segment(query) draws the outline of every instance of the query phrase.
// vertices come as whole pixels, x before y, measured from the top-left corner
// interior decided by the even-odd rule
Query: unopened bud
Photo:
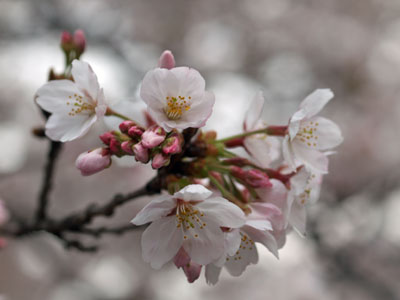
[[[141,162],[143,163],[147,163],[149,160],[149,150],[142,145],[141,143],[138,143],[133,146],[133,150],[135,157],[136,160]]]
[[[125,141],[121,143],[121,149],[126,153],[130,155],[133,155],[134,153],[132,148],[134,144],[132,141]]]
[[[154,169],[158,169],[169,164],[170,162],[170,156],[166,155],[162,153],[158,153],[153,157],[152,164],[152,168]]]
[[[230,169],[232,175],[238,179],[239,179],[249,186],[254,188],[271,187],[272,185],[267,174],[257,169],[245,170],[237,166],[231,166]]]
[[[144,129],[139,126],[132,126],[128,131],[128,135],[133,138],[140,138],[142,135],[144,131]]]
[[[120,131],[127,134],[129,129],[133,126],[137,125],[132,121],[128,120],[126,120],[121,123],[120,123],[119,127]]]
[[[75,47],[75,49],[77,53],[77,57],[79,57],[84,51],[86,47],[86,40],[85,35],[83,30],[79,29],[75,31],[73,36],[73,40]]]
[[[61,44],[60,42],[61,48],[66,52],[70,52],[73,47],[73,38],[71,34],[67,31],[63,31],[61,35]]]
[[[166,134],[165,130],[161,127],[157,125],[155,125],[149,128],[143,133],[141,142],[145,148],[153,148],[159,145],[165,140]]]
[[[121,144],[117,139],[113,138],[110,141],[109,146],[111,153],[115,155],[120,155],[121,149]]]
[[[175,67],[175,60],[173,55],[171,51],[170,50],[166,50],[161,54],[158,65],[161,68],[171,69]]]
[[[113,132],[106,132],[104,133],[99,136],[102,141],[105,145],[109,145],[112,139],[114,139],[114,135]]]
[[[76,161],[76,166],[80,171],[83,176],[88,176],[96,173],[101,171],[110,166],[111,162],[111,158],[109,154],[101,148],[98,148],[92,151],[86,152],[79,155]]]
[[[170,137],[166,139],[164,143],[163,142],[162,150],[165,154],[169,154],[171,155],[176,154],[182,151],[183,137],[177,131],[176,133],[174,132]]]
[[[246,181],[250,186],[255,188],[272,187],[272,183],[271,183],[267,174],[261,171],[256,169],[252,169],[252,170],[247,171]]]

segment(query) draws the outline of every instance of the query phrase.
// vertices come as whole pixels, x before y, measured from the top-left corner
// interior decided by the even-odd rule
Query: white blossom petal
[[[48,137],[53,140],[64,142],[70,141],[78,138],[82,136],[87,133],[90,128],[97,120],[97,116],[95,115],[89,116],[85,115],[67,116],[63,116],[58,114],[54,114],[49,117],[45,127],[45,132]]]
[[[182,199],[187,202],[192,201],[201,201],[205,200],[211,196],[212,194],[213,193],[202,185],[198,184],[192,184],[186,186],[179,191],[174,194],[174,198],[178,199]]]
[[[328,173],[328,160],[327,156],[323,153],[305,146],[296,140],[292,144],[292,148],[294,153],[296,157],[300,161],[307,167],[311,170],[323,174]]]
[[[282,145],[282,151],[283,157],[285,161],[288,165],[288,167],[291,171],[295,171],[296,169],[295,155],[293,152],[293,150],[292,145],[290,141],[290,137],[287,135],[286,135],[283,140]]]
[[[175,256],[182,244],[183,238],[183,233],[181,229],[177,228],[175,216],[172,216],[164,218],[152,222],[142,235],[142,254],[144,262],[149,262],[154,269],[160,269],[163,265],[169,261]]]
[[[300,109],[304,111],[306,118],[310,118],[314,116],[323,109],[323,108],[334,96],[333,92],[329,89],[317,89],[312,93],[305,98],[300,105]]]
[[[214,285],[218,282],[220,273],[221,273],[222,268],[220,267],[218,267],[213,264],[208,264],[207,266],[206,264],[205,275],[205,276],[207,284]]]
[[[246,113],[244,123],[244,129],[245,131],[249,131],[254,130],[259,120],[260,120],[264,105],[265,100],[264,99],[262,91],[259,91],[255,96],[252,101]]]
[[[206,200],[200,203],[196,206],[204,215],[210,218],[214,219],[217,224],[222,227],[237,228],[242,226],[245,222],[245,216],[242,210],[236,205],[221,197],[214,197]]]
[[[317,144],[314,147],[319,150],[325,150],[333,148],[337,146],[342,143],[343,139],[340,128],[337,125],[337,124],[330,120],[322,117],[315,117],[309,120],[309,124],[315,128],[314,134],[314,138],[313,143]]]
[[[176,201],[169,195],[163,195],[153,200],[144,207],[135,217],[131,222],[136,225],[142,225],[146,223],[154,221],[161,218],[161,217],[166,216],[176,207]]]
[[[36,96],[36,103],[44,110],[48,112],[53,113],[65,114],[66,117],[71,109],[67,104],[70,100],[69,98],[71,95],[78,94],[83,97],[83,94],[78,89],[76,85],[72,81],[68,80],[53,80],[45,84],[37,91]]]
[[[277,258],[279,258],[278,247],[277,243],[273,235],[268,231],[261,231],[249,226],[244,226],[242,231],[245,231],[251,239],[262,244]]]
[[[244,138],[244,144],[245,148],[249,153],[255,161],[258,166],[264,168],[269,167],[271,163],[279,158],[280,154],[280,143],[279,139],[273,136],[268,136],[264,134],[257,134]]]
[[[289,221],[290,223],[302,237],[306,235],[306,210],[305,205],[300,204],[296,201],[294,201],[291,208],[290,213]]]
[[[204,216],[201,220],[201,222],[204,222],[203,228],[194,227],[194,229],[190,229],[184,232],[184,239],[183,246],[185,250],[189,255],[194,262],[204,265],[206,265],[218,259],[224,252],[224,235],[219,225],[215,221],[214,219]]]
[[[192,68],[184,67],[177,67],[170,69],[170,72],[175,75],[179,84],[179,89],[178,94],[182,96],[191,96],[193,101],[192,104],[196,106],[196,99],[201,101],[204,95],[203,95],[205,88],[205,81],[198,71]]]
[[[99,93],[100,88],[99,85],[98,80],[96,75],[89,64],[83,61],[75,59],[72,63],[71,73],[74,79],[74,81],[79,90],[83,93],[87,92],[91,98],[97,100]]]
[[[247,233],[242,231],[241,234],[242,238],[241,239],[241,244],[239,248],[236,252],[234,256],[227,257],[226,260],[225,266],[229,273],[233,276],[240,276],[244,271],[248,265],[252,264],[256,264],[258,261],[258,254],[257,249],[254,242]]]

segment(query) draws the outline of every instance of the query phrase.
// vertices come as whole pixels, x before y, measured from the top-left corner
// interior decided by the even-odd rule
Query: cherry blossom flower
[[[280,143],[278,138],[273,136],[268,136],[265,134],[254,134],[249,136],[244,139],[244,145],[246,150],[252,157],[257,165],[266,169],[270,164],[272,162],[279,158],[280,154]],[[254,131],[259,129],[266,128],[266,123],[261,120],[261,116],[264,106],[265,101],[262,93],[260,90],[255,96],[249,108],[246,113],[244,122],[243,127],[245,132]]]
[[[291,188],[288,199],[290,203],[290,209],[288,219],[289,223],[293,226],[300,235],[305,236],[306,234],[306,219],[307,215],[306,208],[309,204],[314,204],[319,198],[322,181],[322,174],[308,172],[305,168],[302,168],[297,174],[290,179]]]
[[[178,129],[184,129],[190,127],[198,128],[204,126],[207,120],[211,114],[214,103],[214,94],[205,90],[205,83],[204,79],[197,70],[186,67],[178,67],[170,69],[162,68],[157,68],[148,72],[144,78],[141,87],[140,95],[148,107],[148,112],[155,122],[162,127],[168,132],[175,128]]]
[[[57,80],[51,81],[42,86],[37,92],[36,103],[44,110],[52,113],[46,124],[46,135],[52,140],[64,142],[73,140],[84,135],[97,120],[105,115],[107,109],[107,105],[103,91],[100,87],[96,76],[89,64],[75,59],[72,63],[72,69],[71,71],[74,81],[68,80]]]
[[[152,222],[142,235],[142,255],[145,262],[149,262],[153,268],[159,269],[176,255],[182,246],[194,263],[205,265],[210,263],[220,257],[224,251],[224,233],[220,227],[235,228],[241,227],[244,223],[244,214],[241,209],[222,197],[211,197],[212,193],[202,185],[194,184],[185,187],[173,195],[164,195],[155,199],[142,209],[131,222],[136,225],[141,225]]]
[[[334,96],[331,90],[327,89],[318,89],[304,99],[300,105],[298,111],[294,113],[289,122],[288,133],[285,137],[283,143],[283,155],[286,162],[293,171],[297,166],[303,164],[309,169],[319,173],[327,173],[328,163],[328,159],[326,155],[323,151],[338,146],[343,140],[339,127],[333,122],[325,118],[316,116],[322,109]]]
[[[225,252],[218,260],[206,266],[206,281],[210,284],[215,284],[218,280],[222,267],[225,267],[232,276],[240,276],[249,264],[256,264],[258,261],[258,253],[255,243],[257,242],[262,244],[274,254],[278,259],[278,244],[273,233],[275,231],[283,232],[284,224],[283,214],[279,208],[273,204],[267,203],[261,203],[259,202],[248,205],[251,212],[246,218],[246,224],[239,229],[235,229],[225,233]]]

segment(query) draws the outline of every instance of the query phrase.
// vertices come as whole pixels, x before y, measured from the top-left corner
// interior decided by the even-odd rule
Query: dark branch
[[[52,188],[53,182],[53,176],[55,165],[56,160],[60,151],[62,147],[62,143],[53,141],[50,141],[50,145],[46,163],[44,170],[44,176],[39,196],[38,202],[38,206],[36,214],[36,224],[46,220],[47,216],[47,209],[49,201],[49,194]]]

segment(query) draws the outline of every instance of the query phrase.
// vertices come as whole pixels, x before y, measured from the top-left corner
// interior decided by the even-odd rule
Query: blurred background
[[[336,96],[321,114],[339,123],[346,140],[330,159],[330,174],[325,178],[320,201],[310,209],[308,236],[303,239],[291,233],[278,261],[266,250],[259,248],[260,262],[248,268],[242,277],[234,278],[223,272],[216,287],[206,286],[203,276],[194,284],[188,284],[184,275],[171,264],[156,272],[141,260],[140,230],[118,236],[106,236],[99,240],[85,238],[86,243],[99,243],[102,249],[94,254],[66,251],[55,237],[44,233],[18,240],[9,240],[8,247],[0,251],[0,300],[50,300],[206,299],[400,299],[400,154],[400,2],[396,0],[168,0],[113,1],[95,0],[0,0],[0,148],[0,196],[20,218],[30,222],[34,211],[47,149],[47,141],[32,137],[31,128],[44,125],[39,109],[33,104],[33,94],[46,81],[49,67],[62,72],[64,60],[58,43],[62,30],[84,29],[89,44],[83,58],[92,65],[108,97],[131,101],[136,111],[143,106],[136,100],[137,86],[146,71],[156,66],[158,58],[164,49],[172,49],[178,65],[188,65],[197,69],[205,76],[208,88],[216,93],[215,111],[206,127],[218,129],[221,137],[240,131],[245,111],[256,92],[263,89],[267,102],[263,116],[271,125],[285,124],[303,98],[317,88],[331,88]],[[51,194],[50,214],[58,218],[94,202],[104,203],[117,192],[128,192],[144,184],[154,174],[149,166],[126,166],[126,162],[116,163],[108,170],[90,177],[82,177],[73,165],[78,154],[101,145],[97,135],[108,127],[100,124],[82,139],[66,144],[57,165],[54,189]],[[100,217],[94,224],[126,224],[149,199],[139,199],[119,209],[112,221]]]

